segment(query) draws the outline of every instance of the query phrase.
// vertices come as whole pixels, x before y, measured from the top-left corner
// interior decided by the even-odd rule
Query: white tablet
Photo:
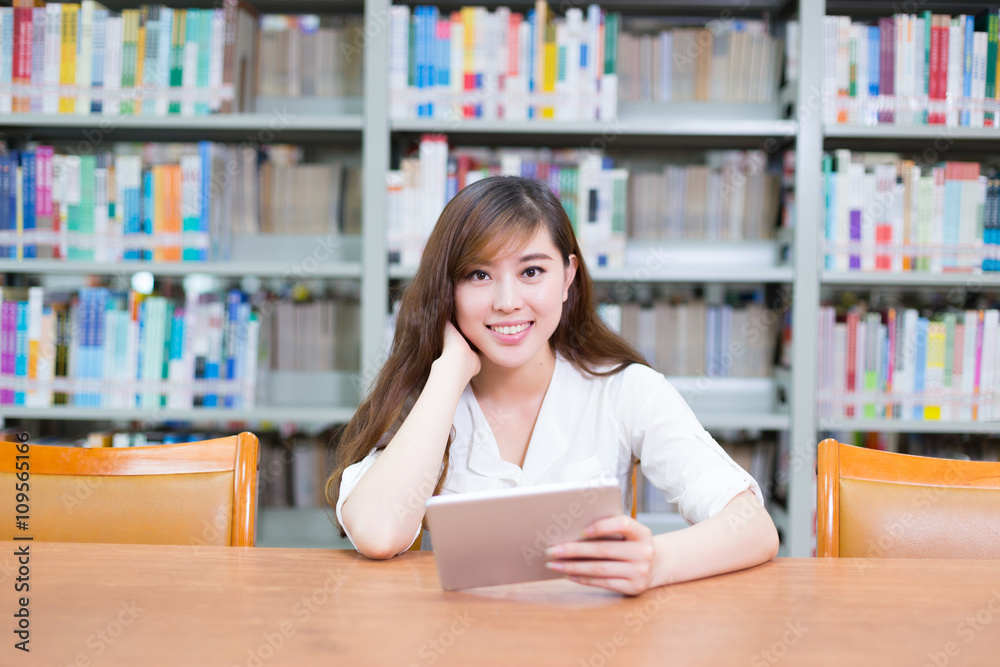
[[[426,503],[426,515],[441,586],[447,590],[556,578],[562,575],[545,567],[547,547],[559,543],[583,539],[583,530],[596,519],[622,514],[622,498],[619,483],[611,478],[599,478],[585,482],[571,482],[485,492],[477,492],[430,497]]]

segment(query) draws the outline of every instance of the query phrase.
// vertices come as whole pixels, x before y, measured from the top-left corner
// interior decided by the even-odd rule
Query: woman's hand
[[[442,353],[438,360],[446,360],[447,365],[462,375],[462,387],[481,371],[481,362],[478,354],[474,352],[465,338],[461,333],[450,321],[445,324],[443,348]]]
[[[585,531],[586,540],[560,544],[549,548],[546,553],[551,560],[547,563],[547,567],[562,573],[568,578],[579,583],[608,589],[631,596],[638,595],[650,588],[652,584],[655,549],[650,529],[625,514],[594,521]]]

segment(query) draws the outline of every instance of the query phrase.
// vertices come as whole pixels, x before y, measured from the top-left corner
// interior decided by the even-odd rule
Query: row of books
[[[113,262],[125,260],[168,261],[199,261],[229,258],[232,236],[271,233],[320,234],[357,233],[360,227],[360,169],[338,163],[300,164],[301,148],[271,144],[261,153],[253,147],[201,142],[185,144],[113,144],[109,150],[83,155],[46,145],[0,155],[0,257],[17,259],[52,258]]]
[[[262,151],[265,159],[246,163],[243,168],[251,174],[249,182],[256,185],[249,192],[251,201],[240,225],[234,224],[232,233],[241,235],[266,234],[360,234],[361,206],[361,168],[341,161],[305,163],[301,147],[288,145],[270,145]]]
[[[701,101],[735,103],[764,103],[776,101],[781,75],[783,41],[769,34],[767,22],[756,20],[732,20],[708,27],[676,27],[651,34],[631,32],[627,22],[620,37],[619,54],[619,100],[639,102],[684,102]]]
[[[911,433],[840,431],[831,431],[824,437],[832,437],[843,443],[866,448],[911,455],[958,460],[966,460],[1000,462],[1000,436],[993,434],[979,434],[972,436],[965,434]]]
[[[285,438],[266,437],[261,439],[259,483],[259,502],[262,507],[328,507],[325,495],[326,480],[334,465],[333,450],[330,446],[332,433],[325,431],[317,435],[295,434]]]
[[[265,14],[260,17],[260,44],[257,95],[264,97],[314,97],[357,96],[361,94],[362,52],[365,39],[360,16],[336,16]]]
[[[709,304],[702,299],[677,294],[673,300],[658,299],[644,306],[637,303],[601,304],[601,313],[606,322],[634,346],[655,369],[668,376],[699,377],[769,377],[772,371],[780,317],[764,306],[762,290],[754,290],[743,293],[731,293],[733,303]]]
[[[777,223],[780,204],[780,176],[766,172],[767,158],[763,151],[711,151],[706,154],[706,165],[667,164],[659,173],[630,170],[627,236],[638,239],[654,239],[757,240],[771,238]]]
[[[1000,267],[1000,185],[994,172],[988,176],[980,163],[951,161],[931,166],[922,165],[894,154],[856,153],[843,149],[824,156],[825,227],[826,268],[840,271],[918,271],[935,273],[950,272],[995,271]]]
[[[417,265],[425,242],[445,205],[462,188],[484,177],[508,174],[540,179],[546,182],[562,203],[573,225],[586,259],[594,267],[621,267],[624,260],[628,171],[614,168],[610,160],[599,151],[588,149],[551,150],[545,149],[456,149],[450,152],[445,135],[423,135],[417,154],[400,159],[400,169],[388,172],[386,177],[388,203],[387,240],[390,263],[411,267]]]
[[[570,120],[609,120],[617,117],[617,62],[620,15],[604,12],[593,3],[584,11],[576,6],[566,9],[565,18],[556,17],[545,0],[536,0],[534,9],[522,14],[502,6],[491,12],[485,7],[466,7],[447,13],[431,6],[393,5],[389,11],[389,72],[390,118],[399,119],[422,117],[452,120],[471,118],[522,120],[547,119]]]
[[[767,498],[774,469],[777,444],[775,440],[766,437],[760,438],[749,437],[749,434],[743,433],[728,438],[714,433],[717,441],[736,463],[755,479]],[[636,477],[637,511],[643,513],[676,513],[676,506],[670,502],[664,492],[658,489],[641,474]]]
[[[179,409],[195,407],[249,408],[254,407],[261,322],[244,293],[233,289],[225,295],[204,294],[181,301],[167,297],[109,290],[103,287],[84,287],[76,294],[52,293],[39,286],[22,289],[3,287],[0,296],[0,404],[40,407],[62,404],[110,408]]]
[[[280,371],[307,371],[318,372],[340,370],[357,371],[360,366],[360,309],[357,301],[333,296],[316,296],[307,301],[280,300],[275,303],[274,315],[265,326],[269,325],[270,369]]]
[[[890,308],[883,312],[868,311],[856,305],[840,317],[832,305],[820,308],[819,341],[818,405],[820,417],[834,418],[839,417],[973,421],[988,421],[1000,418],[1000,339],[997,334],[1000,311],[993,309],[930,313],[923,315],[915,308]]]
[[[219,9],[173,9],[157,4],[114,12],[94,0],[71,3],[14,0],[13,7],[0,8],[0,113],[18,113],[183,116],[253,110],[256,64],[257,12],[243,0],[226,0]]]
[[[824,18],[823,73],[824,121],[829,124],[899,125],[996,126],[1000,109],[999,88],[997,84],[999,14],[994,10],[978,16],[932,14],[929,10],[918,14],[901,14],[880,18],[875,26],[853,21],[847,16],[828,16]]]

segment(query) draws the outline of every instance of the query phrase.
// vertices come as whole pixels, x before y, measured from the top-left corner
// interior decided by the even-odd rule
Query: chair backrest
[[[952,460],[912,456],[851,446],[828,439],[820,443],[818,454],[817,555],[822,557],[1000,559],[1000,463]]]
[[[199,442],[130,448],[84,448],[41,445],[24,447],[12,442],[0,442],[0,487],[9,491],[0,495],[0,539],[29,535],[37,541],[86,542],[220,546],[254,546],[255,538],[259,444],[255,435],[245,432],[238,435]],[[19,507],[15,484],[26,484],[28,502]],[[17,529],[17,515],[27,515],[25,529]]]

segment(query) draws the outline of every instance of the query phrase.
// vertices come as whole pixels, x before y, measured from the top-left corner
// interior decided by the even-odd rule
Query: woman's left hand
[[[564,543],[551,547],[545,552],[549,558],[548,567],[579,583],[608,589],[632,596],[641,594],[651,586],[655,551],[651,530],[625,514],[594,521],[585,531],[586,540]]]

